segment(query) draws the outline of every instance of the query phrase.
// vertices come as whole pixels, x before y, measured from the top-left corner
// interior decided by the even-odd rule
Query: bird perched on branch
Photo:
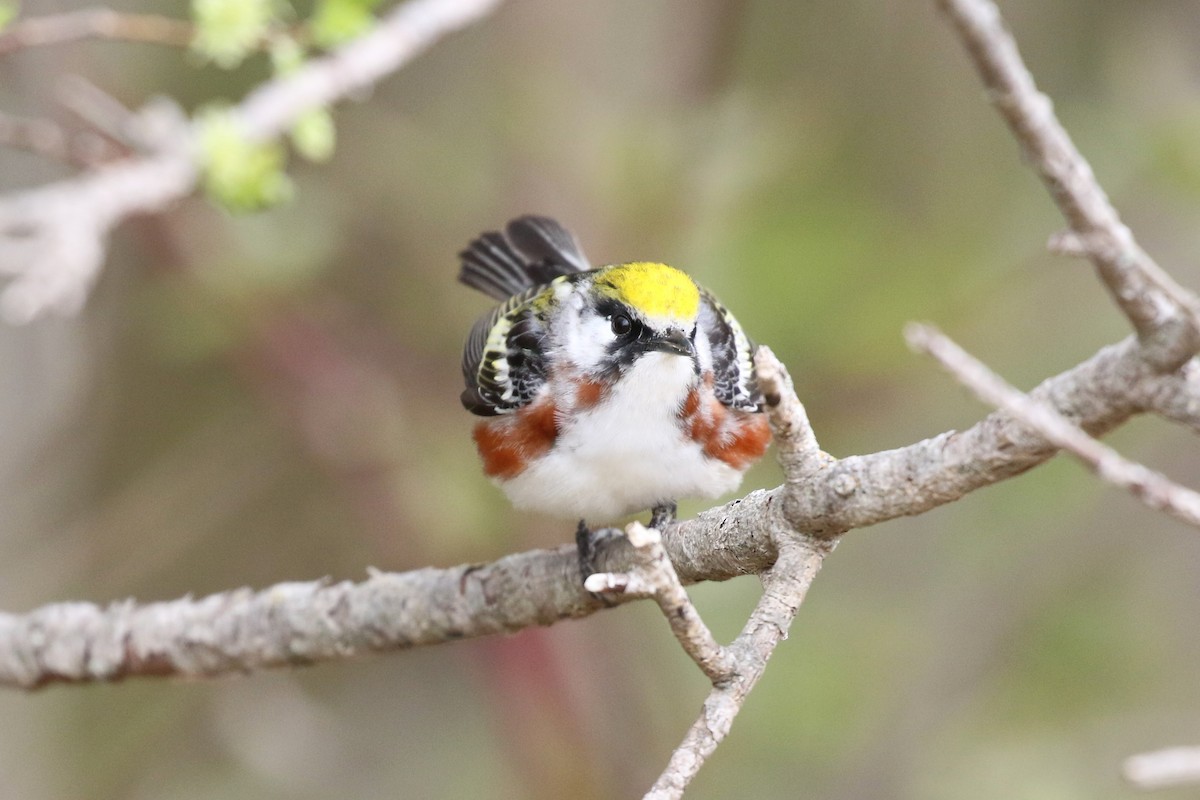
[[[474,436],[485,472],[518,508],[580,519],[577,534],[583,578],[590,574],[594,542],[586,522],[604,522],[652,508],[651,526],[661,528],[673,519],[678,497],[714,497],[737,488],[747,468],[765,453],[770,437],[752,362],[752,343],[727,309],[683,272],[664,264],[639,262],[591,268],[573,234],[547,217],[523,216],[509,222],[503,232],[484,232],[460,253],[459,281],[502,302],[475,324],[465,343],[462,364],[466,387],[460,398],[466,410],[483,418],[475,425]]]

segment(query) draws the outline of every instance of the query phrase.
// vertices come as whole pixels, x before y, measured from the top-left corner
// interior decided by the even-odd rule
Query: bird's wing
[[[471,413],[481,416],[493,416],[511,412],[531,402],[546,379],[545,358],[546,325],[535,301],[542,293],[553,290],[546,287],[535,287],[512,297],[476,322],[471,331],[464,347],[462,367],[466,388],[461,395],[462,404]]]
[[[556,221],[547,217],[527,215],[512,220],[506,225],[504,233],[492,231],[483,233],[459,254],[462,265],[457,280],[498,300],[504,301],[529,289],[549,282],[558,276],[585,271],[591,268],[578,242],[570,232]]]
[[[747,336],[733,315],[707,290],[701,288],[701,300],[698,322],[699,327],[707,336],[712,354],[714,378],[714,390],[719,401],[728,407],[748,411],[760,411],[762,406],[762,397],[758,385],[753,363],[754,344]]]

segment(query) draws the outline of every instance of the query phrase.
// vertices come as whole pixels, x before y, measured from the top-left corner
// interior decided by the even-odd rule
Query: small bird
[[[712,498],[736,489],[749,466],[763,455],[771,439],[752,362],[753,344],[727,309],[683,272],[661,263],[635,262],[592,268],[574,236],[554,219],[524,215],[509,222],[503,232],[484,232],[460,253],[459,281],[502,302],[474,325],[465,343],[462,364],[466,387],[460,398],[466,410],[482,418],[473,429],[484,472],[518,508],[580,519],[576,534],[583,577],[590,575],[595,543],[587,521],[606,522],[651,508],[651,526],[661,528],[674,518],[678,497]]]

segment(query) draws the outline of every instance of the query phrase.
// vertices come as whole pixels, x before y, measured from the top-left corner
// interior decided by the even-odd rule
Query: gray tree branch
[[[1191,428],[1195,432],[1200,433],[1200,363],[1192,360],[1173,373],[1148,377],[1138,385],[1135,389],[1145,410]]]
[[[69,314],[79,311],[104,264],[108,235],[120,222],[135,214],[160,212],[195,189],[199,176],[195,158],[196,131],[177,113],[155,138],[153,153],[112,164],[78,177],[0,199],[0,274],[11,278],[0,296],[0,316],[10,322],[23,323],[51,310]],[[305,112],[350,96],[405,65],[443,36],[477,20],[497,6],[500,0],[411,0],[397,6],[370,31],[325,57],[310,61],[294,73],[265,83],[234,108],[235,117],[251,140],[267,140],[287,130]]]
[[[1200,527],[1200,494],[1174,483],[1162,475],[1138,463],[1130,461],[1068,421],[1054,409],[1018,391],[932,326],[912,324],[906,329],[906,338],[913,349],[932,356],[983,402],[998,407],[1045,438],[1048,443],[1073,455],[1104,481],[1125,489],[1151,508],[1165,512],[1195,527]]]
[[[1056,250],[1088,255],[1119,307],[1127,315],[1145,346],[1145,357],[1163,371],[1173,371],[1195,355],[1200,337],[1200,305],[1194,295],[1174,281],[1137,243],[1097,181],[1092,170],[1054,114],[1051,100],[1038,90],[995,4],[989,0],[937,0],[938,6],[952,23],[989,93],[990,100],[1006,122],[1024,152],[1026,162],[1038,173],[1071,229],[1071,235],[1054,240]]]
[[[824,559],[836,544],[836,540],[813,538],[780,523],[768,532],[779,556],[763,577],[764,591],[742,632],[727,650],[731,668],[715,682],[698,718],[674,752],[663,772],[645,797],[655,800],[672,800],[681,797],[692,779],[729,732],[748,695],[765,670],[766,663],[786,634]],[[795,392],[790,376],[768,347],[760,347],[755,356],[755,367],[787,487],[800,485],[826,467],[832,459],[821,451],[805,410]]]
[[[25,150],[51,160],[82,167],[92,167],[120,156],[120,151],[108,140],[92,131],[69,131],[53,120],[38,118],[24,118],[0,112],[0,146]]]
[[[287,613],[273,613],[272,597],[281,597],[279,587],[142,605],[124,602],[104,608],[88,603],[55,604],[23,615],[0,614],[0,685],[29,688],[59,681],[83,682],[162,674],[215,675],[297,663],[279,655],[295,651],[311,661],[346,658],[362,653],[453,641],[586,616],[602,607],[582,590],[573,546],[515,554],[488,564],[380,575],[358,584],[284,584]],[[682,582],[692,583],[766,572],[778,557],[777,530],[793,530],[824,538],[902,516],[916,515],[960,498],[974,490],[1024,472],[1058,452],[1044,438],[1003,412],[995,412],[964,432],[948,432],[903,448],[831,461],[805,481],[756,492],[667,527],[662,541]],[[1079,365],[1044,382],[1029,394],[1093,435],[1101,435],[1145,408],[1138,386],[1156,373],[1140,358],[1136,339],[1108,347]],[[625,539],[617,538],[601,544],[596,566],[604,572],[626,572],[631,562]],[[366,617],[356,617],[340,627],[322,608],[388,609],[389,624],[357,628]],[[223,628],[221,616],[235,615],[240,622]],[[206,658],[193,656],[200,641]]]
[[[655,599],[681,647],[714,684],[725,682],[736,672],[737,666],[728,650],[718,643],[689,598],[662,544],[661,532],[635,521],[626,526],[625,535],[636,558],[630,572],[616,573],[596,573],[588,576],[583,584],[586,590],[608,596],[623,595],[626,599],[643,598]]]
[[[703,705],[700,715],[687,732],[683,741],[672,754],[667,766],[645,797],[654,800],[668,800],[681,797],[687,786],[730,731],[733,721],[748,695],[764,672],[767,661],[777,646],[786,636],[792,622],[825,557],[832,549],[833,541],[799,537],[785,529],[780,531],[782,543],[777,561],[764,577],[764,593],[745,626],[730,648],[739,666],[736,675],[728,682],[715,686]]]
[[[1144,790],[1156,790],[1184,785],[1200,783],[1200,746],[1181,746],[1137,754],[1126,759],[1122,766],[1122,773],[1125,779],[1136,788]]]
[[[0,56],[27,48],[68,43],[92,38],[160,44],[183,47],[191,43],[195,28],[188,22],[160,15],[125,13],[106,8],[90,8],[77,10],[16,21],[0,34]]]
[[[1052,457],[1057,451],[1045,439],[997,411],[965,431],[952,431],[894,450],[844,458],[793,491],[786,509],[790,519],[798,528],[828,537],[902,516],[916,515],[958,499],[975,490],[1022,473]],[[1030,393],[1093,435],[1103,435],[1143,409],[1135,389],[1143,379],[1156,373],[1142,358],[1138,341],[1132,339],[1104,348],[1085,362],[1046,380]]]
[[[489,564],[469,564],[446,569],[423,569],[405,573],[375,573],[360,583],[316,581],[280,584],[261,591],[240,589],[200,598],[145,604],[123,601],[104,607],[82,602],[52,604],[25,615],[0,614],[0,684],[29,689],[57,682],[114,681],[136,676],[176,676],[200,677],[349,658],[364,654],[512,631],[591,613],[602,605],[581,589],[575,548],[566,546],[552,550],[537,550],[505,557]],[[626,558],[624,539],[613,539],[602,552],[601,559],[610,562]]]

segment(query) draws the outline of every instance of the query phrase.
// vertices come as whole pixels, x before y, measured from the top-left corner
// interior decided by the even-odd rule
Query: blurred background
[[[275,582],[449,565],[570,541],[571,524],[515,513],[481,475],[458,397],[460,342],[488,300],[454,283],[457,250],[478,233],[525,211],[555,215],[576,231],[594,263],[660,259],[688,269],[789,364],[824,449],[838,456],[888,449],[974,422],[986,412],[930,362],[907,352],[900,333],[906,320],[932,320],[1019,387],[1028,388],[1128,333],[1087,264],[1047,255],[1043,242],[1063,224],[985,98],[958,45],[928,2],[513,0],[336,113],[339,146],[328,165],[294,165],[295,201],[265,213],[235,218],[199,197],[119,229],[97,290],[82,315],[0,330],[0,608],[16,613],[58,600],[166,599]],[[1060,460],[932,513],[849,533],[816,582],[791,634],[689,798],[1128,798],[1118,765],[1131,752],[1200,741],[1200,537]],[[517,635],[289,671],[190,683],[155,680],[0,695],[0,796],[16,798],[640,797],[694,718],[707,687],[649,603]],[[1011,0],[1002,6],[1036,77],[1143,245],[1185,285],[1200,286],[1200,5],[1178,0]],[[230,74],[169,47],[93,42],[23,52],[0,60],[0,110],[63,119],[53,94],[63,75],[83,75],[133,108],[162,93],[191,109],[217,98],[235,101],[268,73],[263,57]],[[1196,442],[1165,421],[1138,418],[1110,438],[1121,451],[1196,485]],[[760,592],[757,580],[694,587],[699,608],[722,639],[734,636]],[[15,150],[0,151],[0,190],[10,192],[69,175],[70,169]],[[748,475],[744,490],[777,485],[781,474],[769,458]],[[186,15],[184,2],[118,5],[122,9]],[[30,0],[25,16],[83,7]]]

